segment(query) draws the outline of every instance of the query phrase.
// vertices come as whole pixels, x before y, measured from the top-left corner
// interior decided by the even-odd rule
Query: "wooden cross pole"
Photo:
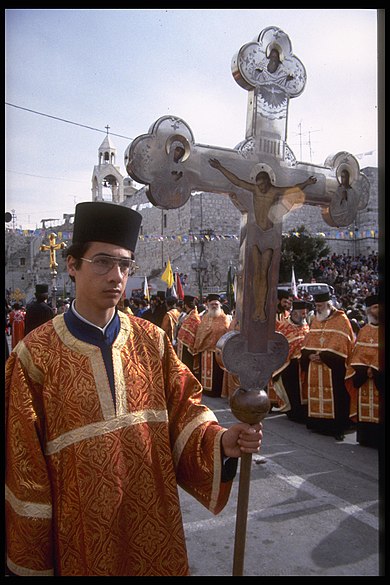
[[[238,330],[227,333],[218,341],[218,356],[225,369],[239,377],[240,386],[231,399],[230,404],[233,414],[240,420],[253,424],[263,419],[269,410],[269,402],[264,390],[274,371],[284,363],[288,353],[288,343],[284,336],[275,331],[277,292],[282,235],[282,221],[285,214],[298,205],[308,204],[320,207],[323,218],[330,226],[346,226],[352,223],[358,210],[368,205],[369,181],[360,171],[358,161],[345,151],[327,157],[324,166],[298,162],[287,143],[287,116],[289,100],[302,94],[306,81],[306,71],[300,60],[293,54],[290,39],[283,31],[275,27],[267,27],[254,40],[244,45],[232,59],[232,73],[236,82],[248,92],[246,138],[233,149],[197,144],[189,127],[181,118],[164,115],[151,126],[148,133],[135,138],[125,152],[125,162],[128,173],[134,180],[147,185],[147,195],[152,204],[163,209],[178,208],[185,204],[193,191],[214,192],[229,196],[232,202],[242,212],[236,307]],[[241,459],[233,575],[242,575],[251,460],[250,455]]]
[[[40,251],[49,251],[50,255],[50,259],[49,264],[50,269],[52,278],[52,302],[53,308],[55,308],[56,302],[56,289],[57,291],[56,282],[57,270],[58,264],[56,261],[56,251],[62,249],[66,247],[66,242],[60,242],[56,243],[57,234],[53,232],[49,236],[49,245],[40,245]]]

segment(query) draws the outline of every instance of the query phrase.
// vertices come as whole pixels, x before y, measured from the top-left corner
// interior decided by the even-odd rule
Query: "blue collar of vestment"
[[[120,320],[117,308],[113,317],[109,323],[103,329],[79,317],[73,309],[73,302],[72,305],[68,311],[64,314],[64,318],[66,325],[71,333],[73,335],[80,340],[95,345],[101,346],[102,343],[111,346],[114,342],[119,333],[120,327]]]

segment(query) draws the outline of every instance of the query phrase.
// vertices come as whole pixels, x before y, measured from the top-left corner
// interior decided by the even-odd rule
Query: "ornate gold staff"
[[[56,261],[56,250],[64,249],[66,246],[66,242],[60,242],[56,243],[57,234],[53,232],[49,234],[49,245],[40,245],[40,251],[50,251],[50,265],[49,263],[52,279],[52,300],[53,308],[55,308],[56,302],[56,279],[58,263]]]

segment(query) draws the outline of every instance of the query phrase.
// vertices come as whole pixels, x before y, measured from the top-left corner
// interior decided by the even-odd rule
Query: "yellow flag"
[[[173,274],[171,266],[170,260],[168,257],[168,261],[165,269],[161,277],[162,280],[167,283],[167,287],[170,288],[172,287],[174,280]]]

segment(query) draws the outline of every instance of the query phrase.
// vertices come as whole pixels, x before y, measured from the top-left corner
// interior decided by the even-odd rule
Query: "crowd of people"
[[[321,293],[311,297],[294,298],[291,292],[279,290],[275,329],[287,338],[289,345],[288,359],[273,375],[267,388],[272,407],[286,413],[289,419],[305,424],[309,430],[334,436],[337,441],[342,441],[348,431],[356,431],[359,444],[378,448],[380,443],[381,415],[380,401],[383,394],[382,380],[379,370],[379,324],[377,279],[371,271],[377,257],[373,255],[368,261],[361,258],[350,268],[343,267],[353,275],[364,266],[370,266],[362,272],[367,275],[366,283],[359,298],[359,313],[356,319],[355,301],[343,308],[343,298],[332,299],[330,292]],[[140,315],[151,320],[166,330],[179,357],[201,382],[204,395],[230,398],[239,384],[237,377],[223,369],[217,359],[217,341],[226,333],[234,328],[234,308],[229,307],[226,297],[211,293],[200,302],[194,297],[186,294],[183,302],[173,298],[164,299],[161,291],[151,299],[152,309]],[[328,275],[337,262],[346,264],[346,258],[333,256],[332,262],[325,260],[321,266],[328,266]],[[131,300],[130,304],[136,311],[137,301]]]
[[[368,255],[351,256],[346,254],[334,254],[318,260],[313,263],[312,272],[314,279],[318,282],[323,282],[332,285],[335,290],[336,297],[341,307],[347,311],[352,309],[358,319],[362,317],[361,321],[364,321],[364,301],[366,297],[374,294],[378,294],[379,288],[378,254],[376,252]]]

